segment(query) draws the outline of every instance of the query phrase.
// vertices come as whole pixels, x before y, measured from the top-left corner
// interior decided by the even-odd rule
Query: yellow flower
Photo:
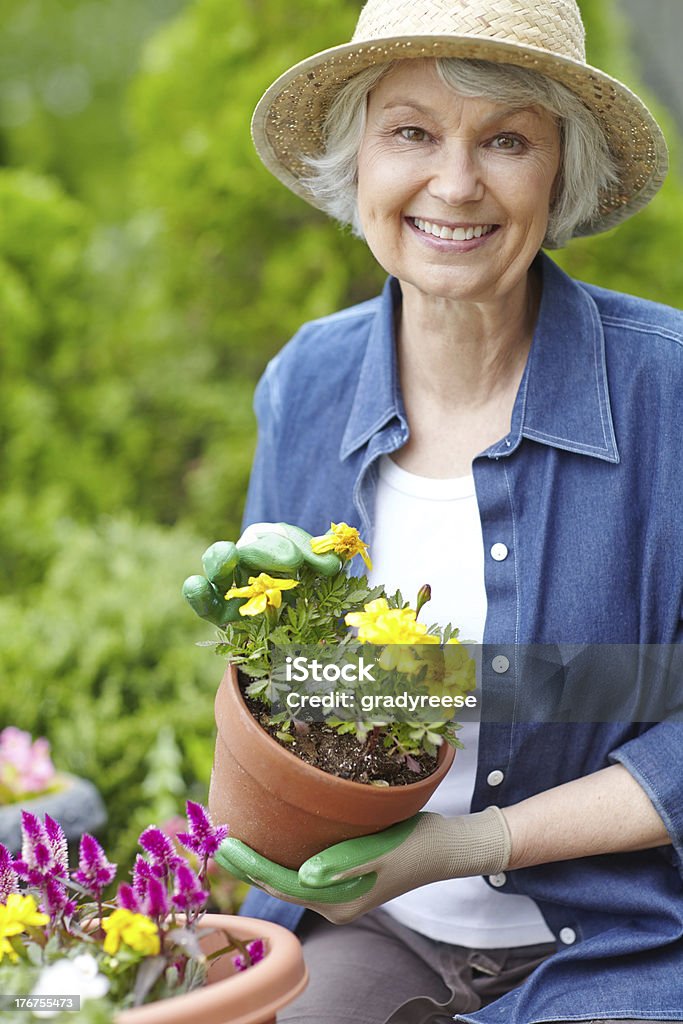
[[[367,546],[361,539],[358,530],[343,522],[338,524],[331,523],[331,531],[324,535],[311,539],[311,548],[315,554],[322,554],[332,551],[344,560],[349,560],[359,553],[367,568],[371,570],[372,566],[369,556]]]
[[[378,598],[364,605],[364,612],[356,612],[348,613],[345,617],[345,622],[347,625],[359,628],[359,636],[361,642],[365,642],[361,634],[367,627],[372,625],[380,616],[389,610],[388,601],[384,598]]]
[[[385,599],[379,599],[366,604],[364,612],[350,613],[345,617],[345,624],[358,627],[358,639],[363,643],[370,643],[379,645],[390,644],[439,644],[439,637],[427,634],[427,626],[416,621],[416,611],[410,608],[396,609],[389,608]]]
[[[379,667],[387,671],[395,671],[402,674],[413,675],[422,667],[422,662],[416,657],[412,648],[399,645],[388,644],[382,652],[378,660]]]
[[[122,942],[134,950],[143,954],[152,956],[158,954],[160,950],[160,940],[157,926],[149,917],[122,908],[116,910],[107,918],[102,921],[102,927],[107,935],[103,945],[104,951],[110,955],[116,954]]]
[[[39,911],[33,896],[10,893],[5,904],[0,904],[0,963],[6,954],[11,960],[16,961],[17,955],[9,940],[12,937],[20,934],[32,927],[39,927],[49,922],[49,916]]]
[[[239,608],[240,614],[244,616],[251,616],[263,613],[269,607],[280,608],[282,600],[282,591],[291,589],[299,585],[298,581],[291,579],[275,579],[265,573],[261,573],[258,577],[249,577],[249,586],[230,589],[225,595],[226,600],[237,597],[246,597],[251,599]]]

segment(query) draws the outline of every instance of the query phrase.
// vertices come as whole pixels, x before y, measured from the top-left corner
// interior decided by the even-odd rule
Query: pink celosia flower
[[[136,897],[141,904],[146,898],[149,881],[157,876],[155,874],[150,863],[138,854],[135,861],[133,869],[133,890]]]
[[[265,942],[261,939],[256,939],[246,943],[246,948],[251,960],[252,965],[262,960],[265,956]],[[242,954],[238,954],[231,959],[237,971],[245,971],[249,965]]]
[[[4,845],[0,843],[0,904],[6,904],[8,896],[13,893],[18,891],[18,877],[13,868],[13,862],[12,857],[9,851]]]
[[[119,885],[116,900],[117,906],[122,909],[126,909],[134,913],[141,913],[141,903],[131,885],[127,883],[123,883]]]
[[[178,865],[175,870],[175,882],[172,901],[175,908],[186,913],[190,913],[204,908],[209,896],[208,891],[204,889],[198,876],[186,862]]]
[[[144,902],[144,914],[149,917],[154,918],[165,918],[170,910],[166,886],[160,879],[152,878],[148,883],[146,898]]]
[[[46,813],[44,824],[33,814],[24,810],[22,814],[22,846],[21,857],[15,861],[13,866],[19,877],[27,881],[32,885],[39,886],[48,879],[66,879],[68,871],[68,849],[65,835],[60,825]]]
[[[148,853],[154,873],[157,877],[169,878],[179,859],[171,839],[157,827],[152,826],[144,830],[139,839],[140,846]]]
[[[73,879],[86,890],[92,898],[98,902],[101,900],[103,891],[114,879],[117,865],[109,862],[106,857],[102,848],[95,838],[86,832],[81,838],[79,850],[79,869],[72,874]]]
[[[76,902],[69,900],[66,886],[55,878],[47,878],[41,888],[42,897],[40,903],[40,907],[43,912],[48,914],[53,921],[59,916],[70,918],[76,908]]]
[[[184,847],[201,858],[207,858],[213,856],[222,842],[229,835],[227,826],[213,826],[208,813],[203,806],[192,801],[187,801],[186,807],[189,829],[189,833],[177,833],[177,839]]]

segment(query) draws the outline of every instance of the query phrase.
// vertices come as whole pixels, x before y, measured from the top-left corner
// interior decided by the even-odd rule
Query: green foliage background
[[[364,248],[280,186],[257,162],[249,137],[250,112],[266,84],[297,59],[349,37],[360,6],[358,0],[49,0],[3,0],[0,33],[0,727],[11,723],[49,736],[59,766],[94,778],[104,793],[110,816],[108,846],[123,863],[130,859],[135,830],[181,806],[184,794],[205,800],[212,752],[212,698],[222,667],[192,643],[211,634],[183,605],[178,589],[210,541],[237,535],[255,435],[250,398],[264,364],[301,322],[377,293],[383,277]],[[683,225],[683,188],[677,172],[651,207],[615,233],[573,244],[558,258],[576,276],[678,306],[683,284],[683,261],[676,259]],[[582,0],[592,62],[636,85],[638,77],[612,0]],[[678,167],[679,144],[667,113],[653,103],[672,140],[673,167]]]

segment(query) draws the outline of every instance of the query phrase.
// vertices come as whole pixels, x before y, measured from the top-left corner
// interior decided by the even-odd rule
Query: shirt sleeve
[[[642,786],[659,814],[670,836],[678,858],[678,868],[683,878],[683,721],[664,721],[654,725],[639,736],[616,748],[609,756],[609,761],[621,763]]]
[[[281,518],[279,510],[279,497],[280,475],[278,471],[278,439],[280,434],[281,406],[278,376],[278,356],[268,364],[256,387],[253,405],[257,420],[258,438],[250,479],[243,520],[243,528],[255,522],[278,522]]]

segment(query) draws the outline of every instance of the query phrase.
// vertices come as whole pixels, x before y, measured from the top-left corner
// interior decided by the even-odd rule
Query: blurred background
[[[110,816],[105,838],[111,858],[127,863],[140,829],[182,810],[186,796],[205,801],[213,749],[213,695],[223,670],[211,652],[194,645],[214,635],[183,603],[179,590],[184,577],[200,570],[200,554],[211,541],[237,537],[255,436],[250,399],[264,364],[302,322],[377,293],[384,278],[363,247],[270,178],[251,151],[250,112],[265,86],[296,60],[349,38],[360,7],[358,0],[2,0],[0,35],[0,728],[11,724],[49,738],[58,767],[90,778],[100,787]],[[580,0],[588,31],[589,60],[634,86],[654,108],[669,137],[674,169],[662,193],[648,209],[616,232],[572,245],[557,257],[577,277],[679,306],[683,287],[683,194],[679,134],[683,128],[682,5],[679,0]]]

